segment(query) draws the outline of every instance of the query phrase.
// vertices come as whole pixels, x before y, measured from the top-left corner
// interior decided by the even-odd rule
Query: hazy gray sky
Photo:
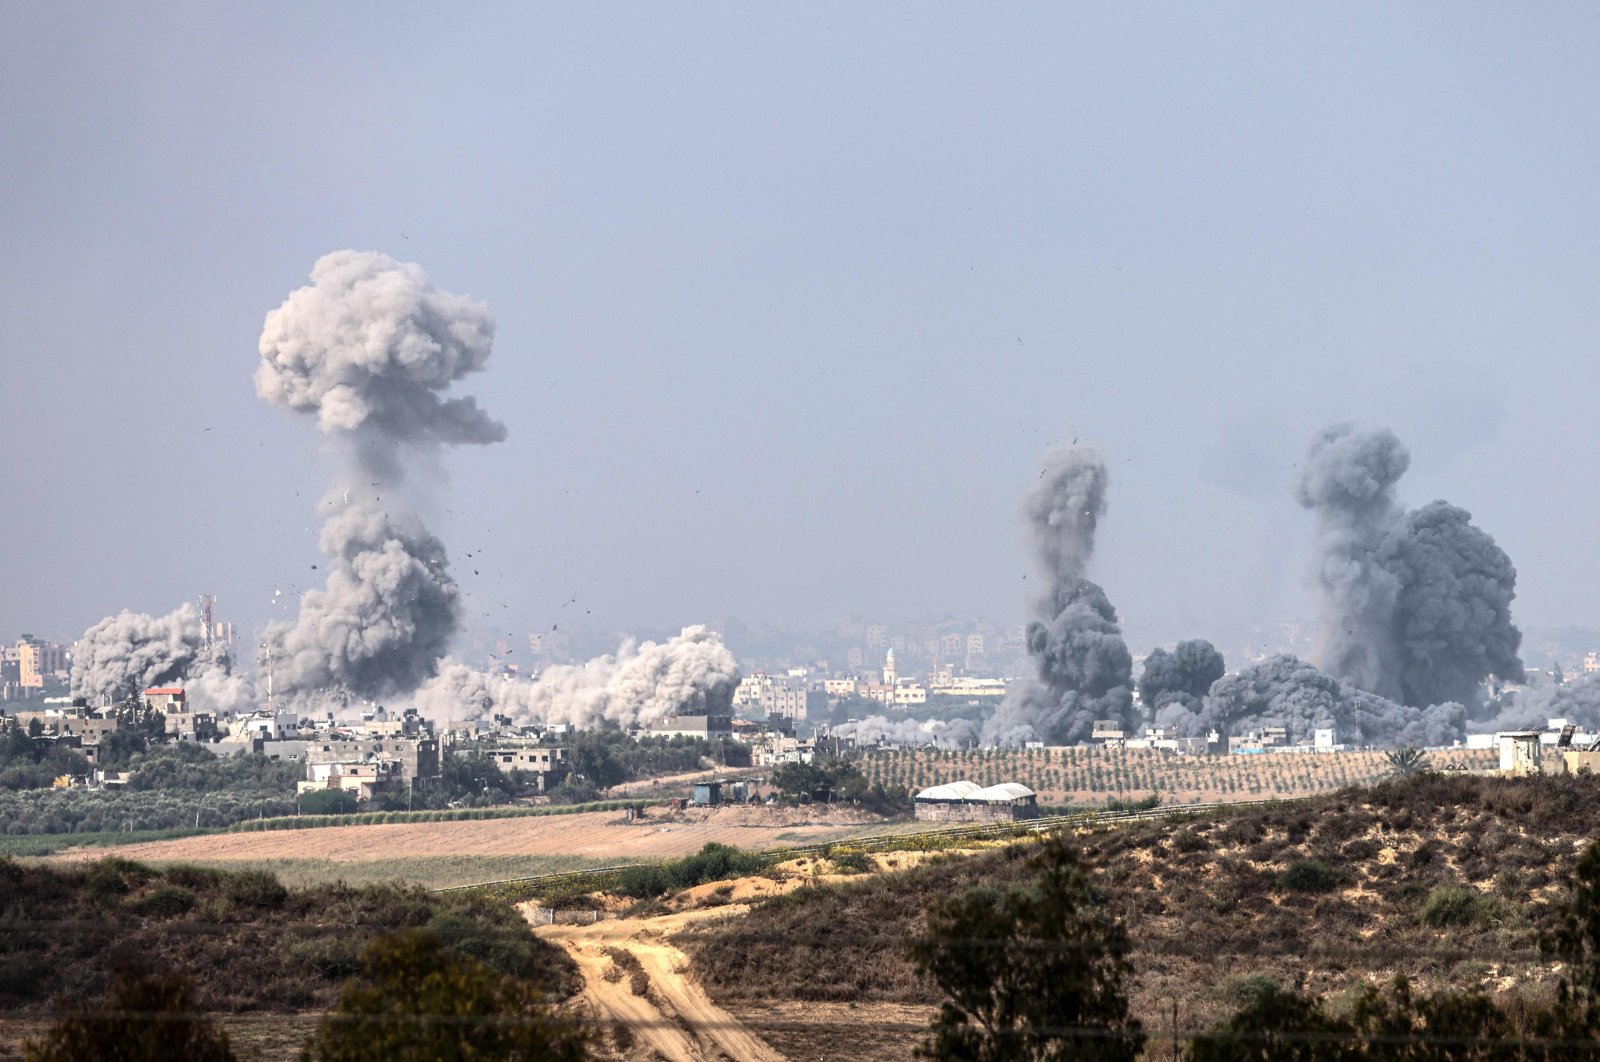
[[[1517,562],[1522,624],[1600,623],[1596,387],[1600,310],[1599,7],[1577,4],[939,5],[122,5],[11,2],[0,47],[0,308],[6,345],[1,630],[70,636],[119,607],[161,612],[210,590],[224,615],[251,628],[275,614],[271,594],[318,583],[315,500],[332,482],[311,424],[257,400],[250,385],[262,320],[328,251],[352,246],[420,262],[442,288],[487,299],[500,324],[494,358],[468,388],[511,429],[505,444],[452,452],[438,522],[483,633],[547,627],[573,594],[602,630],[747,617],[804,625],[855,612],[891,617],[951,612],[1020,621],[1026,569],[1015,511],[1047,445],[1081,439],[1103,448],[1114,475],[1094,571],[1135,631],[1232,639],[1246,626],[1306,614],[1310,519],[1291,500],[1294,466],[1314,429],[1339,418],[1391,425],[1414,452],[1400,495],[1412,506],[1439,496],[1470,509]]]

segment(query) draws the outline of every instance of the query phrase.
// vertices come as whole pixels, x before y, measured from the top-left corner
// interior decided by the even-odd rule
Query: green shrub
[[[1264,974],[1256,973],[1230,977],[1220,986],[1220,992],[1224,999],[1236,1007],[1243,1008],[1255,1005],[1259,1001],[1270,998],[1274,994],[1282,991],[1282,986],[1273,978]]]
[[[1278,877],[1279,886],[1289,891],[1307,893],[1319,893],[1331,891],[1340,884],[1340,876],[1337,871],[1320,860],[1312,859],[1300,859],[1292,862]]]
[[[215,887],[223,876],[222,872],[211,868],[182,864],[177,864],[166,867],[164,875],[169,883],[192,890],[203,890]]]
[[[620,895],[641,900],[658,898],[670,891],[671,885],[667,874],[660,865],[643,865],[627,868],[620,872],[613,891]]]
[[[836,870],[841,873],[850,874],[868,872],[874,870],[877,866],[865,852],[849,850],[831,853],[829,858]]]
[[[1427,925],[1438,928],[1467,926],[1492,922],[1504,916],[1504,906],[1499,900],[1467,888],[1443,887],[1432,890],[1422,909],[1422,919]]]
[[[365,945],[362,939],[354,935],[333,932],[289,943],[284,950],[292,958],[308,965],[322,977],[329,980],[339,980],[359,973],[361,968],[361,954]]]
[[[275,876],[268,872],[257,870],[248,870],[227,875],[222,881],[223,895],[234,905],[255,908],[272,908],[281,906],[288,896],[288,891]]]
[[[164,918],[178,917],[193,908],[196,902],[196,898],[193,892],[181,886],[172,884],[163,884],[158,886],[134,905],[134,909],[137,913],[148,916]]]
[[[356,800],[353,794],[339,789],[320,789],[302,794],[299,798],[299,809],[304,814],[336,814],[352,812],[356,810]]]

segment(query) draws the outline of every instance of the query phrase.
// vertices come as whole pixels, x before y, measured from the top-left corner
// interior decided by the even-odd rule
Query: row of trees
[[[978,1061],[1087,1059],[1097,1062],[1133,1062],[1144,1054],[1148,1038],[1128,1006],[1127,986],[1133,975],[1128,937],[1083,868],[1069,842],[1058,838],[1047,842],[1035,859],[1035,878],[1025,886],[973,889],[934,906],[926,936],[912,944],[914,960],[947,995],[929,1038],[918,1050],[921,1057]],[[1331,1013],[1318,998],[1264,983],[1235,1015],[1187,1045],[1191,1062],[1291,1059],[1300,1062],[1357,1062],[1361,1060],[1549,1060],[1600,1056],[1600,845],[1591,845],[1579,861],[1565,921],[1542,945],[1563,972],[1557,998],[1547,1005],[1525,1003],[1514,1015],[1480,990],[1417,993],[1403,976],[1382,987],[1366,985],[1347,1013]]]
[[[772,776],[772,782],[786,801],[798,803],[824,802],[854,804],[882,814],[893,814],[910,810],[912,805],[909,795],[903,790],[888,790],[881,783],[871,783],[856,765],[844,760],[820,757],[809,763],[787,763],[778,768]]]

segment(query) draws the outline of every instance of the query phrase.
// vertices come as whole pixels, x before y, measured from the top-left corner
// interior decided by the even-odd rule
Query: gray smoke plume
[[[1390,700],[1418,706],[1450,701],[1478,703],[1484,679],[1521,680],[1524,671],[1518,652],[1521,637],[1509,614],[1515,590],[1515,567],[1490,536],[1471,525],[1468,512],[1438,501],[1408,514],[1397,503],[1394,487],[1409,465],[1409,454],[1393,432],[1361,430],[1344,423],[1322,430],[1312,441],[1297,492],[1299,503],[1316,513],[1321,553],[1316,572],[1321,598],[1320,660],[1332,676]]]
[[[1562,718],[1578,725],[1586,734],[1600,733],[1600,678],[1581,677],[1566,683],[1518,691],[1504,695],[1494,707],[1498,712],[1489,718],[1474,720],[1474,730],[1495,731],[1543,729],[1549,719]]]
[[[1343,682],[1292,655],[1283,654],[1218,679],[1212,686],[1199,712],[1191,712],[1180,702],[1171,703],[1158,714],[1158,722],[1187,735],[1200,736],[1214,728],[1223,735],[1269,726],[1285,726],[1291,743],[1311,743],[1314,729],[1331,727],[1343,743],[1439,746],[1461,738],[1464,732],[1467,711],[1460,703],[1445,703],[1423,708],[1405,706]]]
[[[1108,473],[1098,452],[1088,447],[1076,447],[1047,454],[1040,480],[1025,498],[1022,510],[1027,537],[1039,569],[1047,576],[1048,589],[1035,606],[1037,618],[1028,624],[1025,638],[1038,675],[1015,684],[983,728],[983,742],[989,745],[1016,745],[1032,739],[1067,745],[1089,739],[1095,720],[1110,719],[1131,730],[1137,723],[1132,705],[1132,660],[1120,633],[1116,613],[1101,587],[1084,578],[1098,522],[1105,510]]]
[[[1214,682],[1223,676],[1226,669],[1223,655],[1206,639],[1180,641],[1171,653],[1158,647],[1145,660],[1138,684],[1139,698],[1147,708],[1158,711],[1175,701],[1191,710],[1197,710]]]
[[[568,724],[577,729],[650,726],[676,715],[731,715],[733,695],[742,678],[735,658],[716,635],[703,626],[691,626],[664,643],[624,641],[615,655],[600,656],[583,664],[547,667],[534,681],[491,676],[454,661],[446,661],[435,678],[418,690],[414,704],[423,714],[441,718],[468,719],[503,714],[519,724]]]
[[[976,744],[979,737],[979,726],[971,720],[960,718],[948,721],[931,719],[925,720],[908,719],[891,720],[881,715],[874,715],[862,720],[846,723],[832,728],[832,734],[842,738],[854,738],[859,745],[873,745],[877,744],[948,749],[966,749]]]
[[[321,505],[328,514],[319,545],[331,562],[325,589],[305,593],[296,623],[273,625],[266,633],[276,685],[293,696],[332,688],[370,699],[413,690],[433,675],[459,625],[460,590],[448,573],[444,545],[426,530],[417,514],[418,480],[439,478],[438,456],[444,444],[488,444],[505,438],[505,428],[478,408],[474,399],[443,395],[452,384],[483,368],[490,353],[495,325],[484,303],[436,289],[419,266],[375,253],[344,250],[323,257],[314,266],[311,285],[297,290],[265,320],[255,381],[258,395],[275,405],[314,416],[342,478]]]
[[[246,677],[235,673],[224,646],[206,646],[198,610],[186,603],[172,613],[159,617],[125,611],[93,624],[74,645],[70,692],[96,706],[119,703],[153,686],[182,683],[188,691],[190,704],[199,711],[230,712],[249,704],[254,690]]]

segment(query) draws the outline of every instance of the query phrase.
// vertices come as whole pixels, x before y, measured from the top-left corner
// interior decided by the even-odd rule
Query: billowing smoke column
[[[979,738],[979,726],[971,720],[959,718],[950,721],[905,719],[891,720],[884,716],[876,715],[862,720],[846,723],[832,728],[832,734],[842,738],[854,738],[859,745],[887,745],[921,747],[933,746],[944,749],[964,749],[975,745]]]
[[[1089,739],[1096,719],[1111,719],[1130,729],[1135,725],[1132,698],[1132,660],[1120,633],[1116,613],[1101,587],[1084,578],[1098,521],[1105,511],[1108,473],[1098,452],[1088,447],[1076,447],[1047,454],[1040,480],[1025,498],[1022,511],[1030,547],[1050,587],[1036,605],[1037,618],[1028,624],[1025,637],[1038,676],[1016,684],[983,727],[984,744],[1014,745],[1035,739],[1063,745]]]
[[[1291,742],[1309,744],[1317,728],[1333,728],[1340,743],[1430,746],[1446,744],[1462,734],[1467,710],[1457,702],[1422,708],[1406,706],[1342,682],[1294,656],[1285,653],[1216,680],[1198,713],[1189,711],[1181,702],[1169,703],[1157,716],[1159,724],[1176,727],[1180,733],[1199,736],[1214,728],[1221,734],[1237,734],[1245,730],[1277,725],[1286,728]]]
[[[375,253],[345,250],[324,256],[313,266],[311,286],[300,288],[266,318],[255,380],[258,395],[276,405],[315,417],[342,478],[322,504],[328,514],[319,545],[331,562],[325,589],[305,593],[296,622],[271,626],[266,633],[277,688],[292,695],[334,688],[369,699],[413,690],[433,675],[459,625],[460,590],[447,571],[446,551],[416,515],[417,479],[439,477],[438,455],[444,444],[488,444],[505,438],[505,428],[476,406],[475,399],[443,396],[450,385],[483,368],[491,351],[494,323],[484,303],[436,289],[420,267]]]
[[[1344,423],[1323,430],[1312,441],[1297,492],[1299,503],[1316,513],[1321,552],[1316,576],[1321,597],[1321,662],[1337,678],[1388,699],[1419,706],[1445,702],[1479,703],[1481,683],[1490,676],[1513,681],[1525,677],[1518,653],[1521,636],[1509,614],[1515,591],[1515,568],[1488,534],[1471,525],[1469,512],[1440,501],[1405,513],[1396,500],[1394,487],[1409,465],[1409,454],[1393,432],[1360,430]]]
[[[1139,697],[1147,708],[1158,711],[1176,702],[1191,711],[1198,710],[1211,685],[1225,674],[1225,658],[1210,642],[1202,639],[1179,642],[1171,652],[1158,647],[1145,660],[1138,684]]]
[[[505,715],[516,723],[567,724],[579,729],[649,726],[675,715],[729,715],[741,675],[734,656],[712,631],[695,625],[663,643],[624,641],[616,654],[599,657],[580,665],[553,666],[544,670],[535,681],[492,676],[453,661],[446,661],[435,678],[418,691],[415,702],[422,714],[453,719]]]
[[[232,662],[222,646],[205,644],[199,612],[187,603],[171,613],[160,617],[126,611],[103,619],[88,629],[73,647],[71,695],[87,699],[93,705],[120,703],[149,687],[180,682],[187,687],[191,703],[201,709],[222,712],[235,710],[248,704],[253,691],[246,677],[233,673]]]

